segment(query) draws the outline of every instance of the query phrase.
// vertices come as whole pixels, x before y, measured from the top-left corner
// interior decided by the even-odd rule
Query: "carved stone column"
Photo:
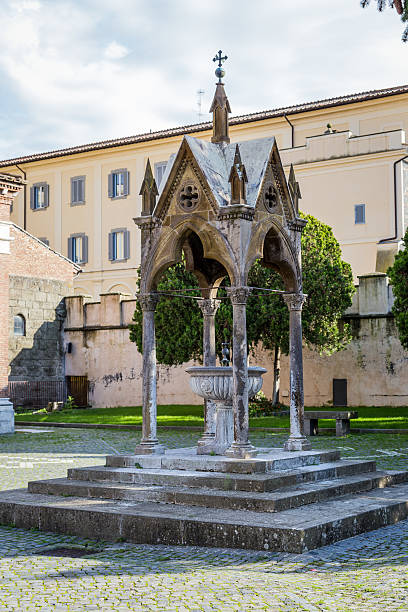
[[[290,435],[284,446],[285,450],[292,451],[311,450],[311,445],[304,434],[304,402],[303,379],[302,335],[302,320],[301,315],[303,303],[307,297],[301,293],[283,295],[283,298],[289,309],[290,315]]]
[[[142,414],[143,418],[142,433],[142,438],[140,443],[135,450],[135,454],[163,454],[164,449],[159,443],[157,437],[157,402],[156,389],[157,383],[155,329],[154,314],[159,298],[158,294],[153,293],[138,296],[138,300],[141,306],[143,313],[143,385],[142,397],[143,399]]]
[[[216,366],[215,328],[215,316],[221,302],[214,299],[200,299],[198,304],[203,314],[203,366]],[[204,432],[202,437],[197,443],[197,454],[209,454],[211,450],[209,448],[207,453],[205,447],[214,441],[216,424],[216,406],[214,402],[208,399],[204,399]]]
[[[257,451],[250,443],[248,439],[249,427],[248,392],[247,342],[246,321],[246,303],[252,289],[248,287],[229,287],[227,291],[233,306],[233,402],[234,424],[234,442],[226,452],[226,456],[238,458],[247,458],[256,455]]]

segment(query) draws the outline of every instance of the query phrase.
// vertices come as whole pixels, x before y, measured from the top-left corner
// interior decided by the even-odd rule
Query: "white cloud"
[[[266,3],[260,0],[248,3],[243,0],[206,0],[205,4],[186,0],[73,0],[2,0],[8,5],[2,14],[2,35],[0,39],[0,79],[7,84],[0,106],[0,126],[7,125],[7,139],[0,133],[0,158],[154,130],[197,121],[196,91],[204,88],[203,113],[209,109],[215,83],[213,57],[220,46],[229,57],[226,66],[226,88],[235,115],[346,93],[400,84],[407,81],[404,57],[408,50],[400,41],[402,26],[394,11],[363,10],[355,0],[332,4],[327,11],[327,0],[294,0],[290,3]]]
[[[112,60],[121,59],[125,57],[125,56],[129,54],[129,50],[124,46],[120,44],[113,40],[106,48],[104,52],[105,58]]]
[[[10,4],[11,9],[15,10],[20,13],[30,10],[34,10],[36,11],[40,9],[42,5],[39,0],[12,0]]]

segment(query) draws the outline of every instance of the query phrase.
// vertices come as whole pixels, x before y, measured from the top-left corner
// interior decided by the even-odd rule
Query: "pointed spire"
[[[238,143],[236,146],[233,164],[232,164],[228,181],[231,185],[231,204],[246,204],[246,184],[248,181],[246,170],[241,158],[239,147]]]
[[[147,216],[152,215],[156,204],[156,198],[159,193],[157,187],[153,174],[150,162],[148,158],[146,166],[145,175],[141,187],[139,194],[142,196],[142,216]]]
[[[213,135],[210,142],[217,143],[230,143],[229,132],[228,115],[231,111],[230,105],[224,89],[224,85],[221,79],[225,75],[225,71],[222,67],[222,63],[227,59],[227,56],[222,57],[222,53],[221,49],[213,59],[214,62],[218,62],[218,66],[215,72],[218,79],[215,93],[209,113],[213,113]]]
[[[296,212],[298,212],[299,208],[298,200],[302,198],[301,194],[299,184],[296,180],[293,164],[291,164],[288,182],[288,186],[289,190]]]

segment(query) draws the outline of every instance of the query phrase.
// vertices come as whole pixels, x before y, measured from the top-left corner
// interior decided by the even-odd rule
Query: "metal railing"
[[[67,394],[67,386],[65,381],[55,381],[44,380],[40,381],[9,381],[8,388],[8,395],[16,410],[20,407],[27,409],[35,409],[44,408],[49,402],[58,401],[66,402]]]

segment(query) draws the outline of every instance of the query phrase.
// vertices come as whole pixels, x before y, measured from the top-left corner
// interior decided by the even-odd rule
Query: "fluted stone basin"
[[[215,436],[204,446],[199,446],[197,450],[198,454],[224,454],[225,450],[231,445],[234,440],[233,413],[232,407],[233,381],[232,367],[199,366],[189,368],[185,371],[190,374],[190,385],[193,392],[207,400],[214,402],[216,408],[214,416],[215,420]],[[267,370],[261,367],[251,366],[248,370],[248,397],[252,398],[261,389],[263,382],[262,376]]]

